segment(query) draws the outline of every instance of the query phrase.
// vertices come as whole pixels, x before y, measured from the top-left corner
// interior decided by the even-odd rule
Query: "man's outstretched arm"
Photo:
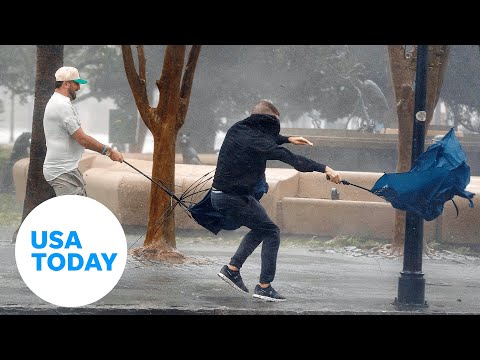
[[[75,131],[72,136],[78,143],[87,149],[92,150],[107,156],[114,161],[123,162],[123,157],[121,153],[116,150],[112,149],[107,145],[105,145],[98,141],[94,138],[86,134],[81,127]]]

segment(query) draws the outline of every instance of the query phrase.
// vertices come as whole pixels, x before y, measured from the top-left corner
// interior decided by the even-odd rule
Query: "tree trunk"
[[[43,202],[55,196],[54,190],[46,181],[43,174],[43,164],[46,154],[46,143],[43,125],[43,118],[46,104],[53,93],[55,88],[55,71],[63,65],[63,45],[37,45],[36,77],[35,82],[35,93],[33,113],[31,141],[30,159],[27,178],[26,192],[21,223],[34,208]],[[15,231],[12,241],[16,242],[16,236],[20,227]]]
[[[185,61],[186,45],[170,45],[166,47],[161,77],[156,83],[160,94],[157,107],[150,107],[147,95],[146,80],[146,61],[142,45],[137,46],[138,64],[138,74],[134,64],[132,51],[130,45],[122,45],[122,51],[125,69],[128,81],[138,109],[145,126],[151,131],[154,139],[154,148],[152,172],[152,179],[160,179],[161,183],[172,193],[175,193],[175,149],[176,139],[179,129],[183,126],[187,112],[192,86],[195,69],[201,46],[197,45],[192,45],[186,65]],[[171,262],[182,262],[185,258],[176,248],[174,207],[176,201],[160,187],[152,183],[151,187],[149,217],[146,236],[143,247],[134,250],[132,254],[150,259],[163,260]]]
[[[413,136],[413,122],[414,100],[414,91],[412,87],[413,84],[404,84],[400,100],[397,104],[397,113],[399,121],[398,128],[398,141],[397,145],[398,153],[398,160],[396,170],[398,172],[407,172],[411,167],[412,140]],[[406,212],[401,210],[395,209],[395,231],[392,246],[392,251],[395,253],[401,253],[405,235],[406,216]]]
[[[428,69],[427,76],[428,80],[426,106],[427,115],[426,124],[426,130],[432,121],[434,111],[439,99],[444,77],[448,63],[449,45],[430,45],[428,51]]]
[[[414,102],[415,98],[414,83],[416,72],[416,46],[413,50],[410,56],[406,56],[405,50],[403,45],[390,45],[388,49],[391,68],[392,79],[394,85],[398,118],[398,160],[396,170],[398,172],[406,172],[410,170],[411,165],[414,113]],[[438,101],[447,64],[448,52],[448,46],[444,45],[429,45],[429,53],[427,79],[427,100],[426,104],[427,118],[425,126],[426,133],[433,117],[433,112]],[[392,244],[392,252],[398,253],[402,253],[405,235],[406,215],[406,211],[395,210],[395,223],[394,236]]]
[[[182,262],[185,258],[183,254],[176,250],[175,223],[174,209],[176,201],[168,194],[158,186],[152,183],[151,188],[149,214],[146,236],[143,248],[134,249],[133,254],[137,256],[146,257],[150,259],[162,260],[175,263]],[[154,143],[152,179],[161,179],[161,183],[173,193],[175,190],[175,141],[170,140],[176,138],[175,128],[167,126],[175,122],[165,120],[166,125],[161,133],[158,137],[154,137]]]

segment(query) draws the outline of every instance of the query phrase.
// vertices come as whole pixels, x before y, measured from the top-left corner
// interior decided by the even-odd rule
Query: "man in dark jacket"
[[[340,175],[331,168],[325,165],[293,153],[281,145],[285,143],[290,143],[300,145],[313,145],[309,140],[299,136],[284,136],[280,135],[279,111],[268,101],[261,101],[253,107],[250,117],[236,123],[228,130],[220,150],[212,186],[211,201],[213,208],[241,226],[245,226],[251,230],[243,238],[236,252],[228,264],[223,266],[218,275],[237,290],[245,293],[249,292],[240,275],[240,269],[246,260],[262,241],[261,260],[261,268],[259,282],[255,287],[253,297],[267,301],[284,301],[285,297],[279,294],[271,285],[275,275],[278,249],[280,244],[280,229],[271,219],[255,195],[260,185],[265,183],[266,160],[278,160],[288,164],[300,172],[321,172],[326,174],[327,179],[337,184],[341,181]]]

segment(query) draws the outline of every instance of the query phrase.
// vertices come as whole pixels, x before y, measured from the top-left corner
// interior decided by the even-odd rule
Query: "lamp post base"
[[[399,279],[398,294],[398,298],[396,298],[393,304],[397,310],[416,310],[428,307],[427,303],[425,300],[425,280],[423,277],[423,273],[419,272],[410,272],[402,271]]]

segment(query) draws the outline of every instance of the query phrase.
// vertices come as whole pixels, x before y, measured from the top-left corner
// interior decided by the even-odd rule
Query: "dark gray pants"
[[[262,242],[261,257],[261,269],[259,281],[262,283],[271,283],[275,277],[277,257],[280,241],[280,231],[278,226],[270,219],[263,206],[253,196],[245,195],[233,195],[212,191],[211,196],[212,205],[217,211],[230,218],[236,223],[251,229],[243,238],[235,254],[231,259],[230,264],[240,269],[245,261],[257,247]]]

